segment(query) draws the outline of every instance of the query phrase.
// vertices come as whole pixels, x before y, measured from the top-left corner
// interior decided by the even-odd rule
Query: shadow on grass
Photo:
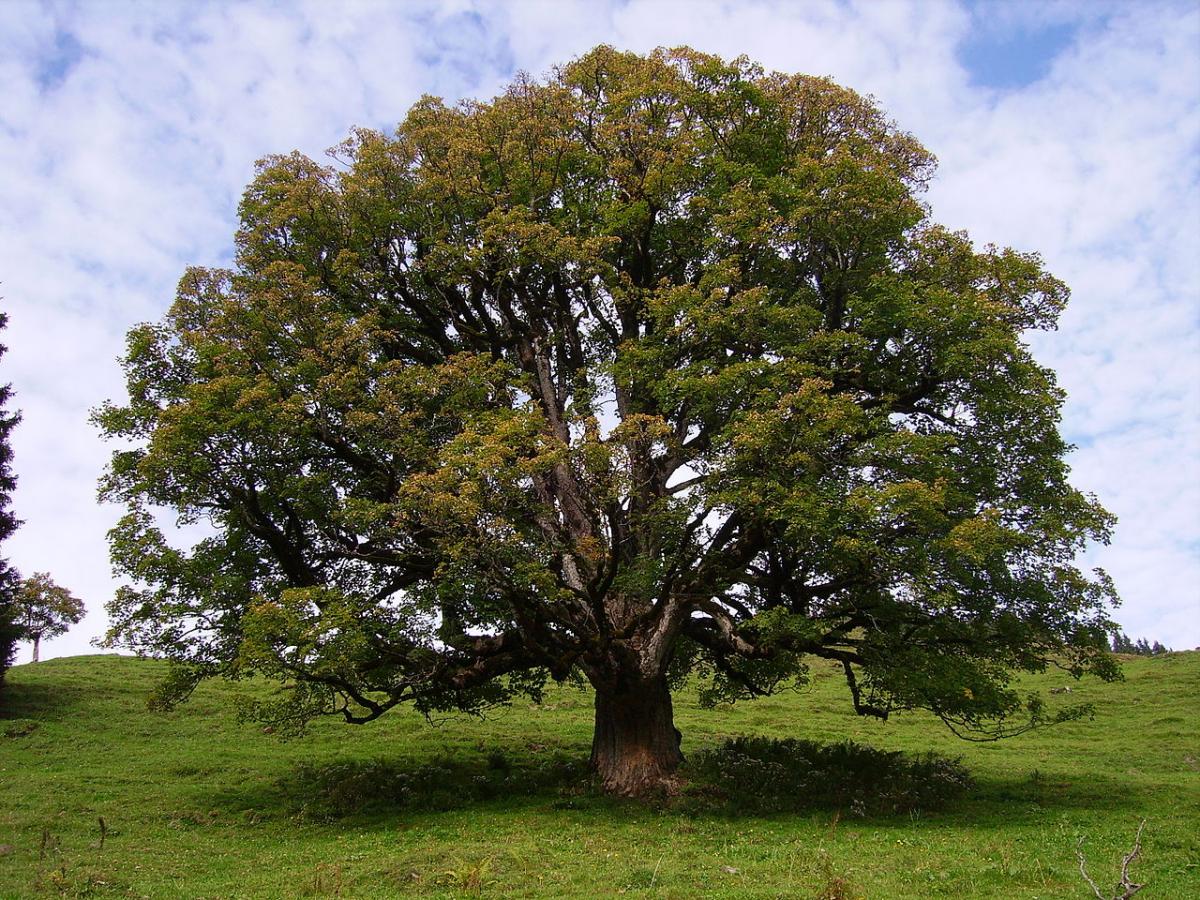
[[[0,688],[0,720],[29,719],[56,721],[73,717],[83,705],[85,693],[80,687],[64,685],[60,682],[46,683],[15,683],[7,680]]]
[[[560,753],[518,758],[497,747],[483,756],[445,756],[421,763],[376,758],[301,764],[261,789],[225,793],[213,799],[246,815],[279,816],[315,823],[386,818],[401,812],[416,813],[445,812],[501,800],[508,805],[545,804],[548,800],[567,807],[593,792],[585,757]]]
[[[991,806],[1005,811],[1005,815],[1019,815],[1021,810],[1027,810],[1034,818],[1041,809],[1070,810],[1126,810],[1137,805],[1137,791],[1119,778],[1096,774],[1044,772],[1034,768],[1025,778],[1016,779],[990,778],[979,779],[972,797],[975,806]]]
[[[696,753],[681,770],[681,789],[637,803],[602,796],[589,772],[584,754],[565,751],[534,755],[497,748],[477,755],[444,756],[421,762],[376,758],[299,764],[274,781],[257,788],[231,790],[212,796],[209,800],[249,820],[286,818],[316,824],[346,821],[383,823],[402,816],[433,814],[494,804],[509,809],[536,806],[638,817],[646,813],[743,818],[818,813],[886,822],[933,812],[1001,820],[1043,808],[1071,809],[1123,807],[1131,793],[1117,782],[1089,777],[1086,781],[1034,774],[1028,779],[1011,781],[988,779],[976,783],[959,760],[931,753],[915,754],[879,750],[849,742],[822,744],[810,741],[736,738],[715,749]]]

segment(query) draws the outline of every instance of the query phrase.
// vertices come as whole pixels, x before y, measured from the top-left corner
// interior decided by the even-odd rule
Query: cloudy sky
[[[1088,555],[1111,572],[1125,601],[1115,616],[1128,632],[1184,649],[1200,644],[1200,7],[1194,2],[872,0],[544,2],[144,3],[35,3],[0,1],[0,297],[10,316],[0,380],[11,381],[24,419],[12,441],[19,484],[12,503],[24,525],[0,550],[21,572],[47,571],[85,600],[91,613],[74,631],[42,648],[45,656],[83,653],[106,626],[102,606],[114,590],[104,536],[119,512],[95,502],[95,486],[108,452],[87,421],[89,409],[123,390],[117,360],[130,325],[162,316],[185,264],[221,265],[230,260],[236,205],[257,157],[298,148],[316,157],[358,125],[390,130],[419,96],[491,97],[519,70],[540,74],[601,42],[637,51],[682,43],[729,57],[745,54],[772,69],[826,75],[870,95],[940,158],[939,176],[928,197],[937,220],[986,241],[1043,253],[1051,270],[1071,284],[1074,297],[1058,332],[1036,337],[1035,348],[1070,393],[1064,417],[1076,485],[1097,495],[1120,519],[1114,542]]]

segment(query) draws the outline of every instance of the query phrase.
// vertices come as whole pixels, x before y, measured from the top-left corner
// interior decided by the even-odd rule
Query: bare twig
[[[1082,848],[1085,839],[1081,836],[1078,841],[1076,853],[1079,863],[1079,868],[1082,876],[1089,885],[1098,900],[1129,900],[1146,885],[1132,882],[1129,876],[1129,868],[1133,861],[1139,857],[1141,849],[1141,837],[1147,820],[1143,819],[1139,824],[1132,849],[1122,859],[1120,882],[1116,885],[1114,893],[1111,898],[1106,897],[1086,871],[1086,863]]]
[[[1129,891],[1123,897],[1131,897],[1144,885],[1133,885],[1129,878],[1129,866],[1140,854],[1141,848],[1140,844],[1143,830],[1147,821],[1143,818],[1136,833],[1134,846],[1129,853],[1124,856],[1122,862],[1120,886],[1124,887]]]
[[[1078,838],[1076,853],[1079,864],[1079,868],[1082,876],[1092,889],[1095,896],[1099,900],[1107,900],[1101,892],[1099,888],[1094,881],[1088,874],[1085,867],[1085,858],[1082,850],[1082,846],[1084,842],[1084,837]]]

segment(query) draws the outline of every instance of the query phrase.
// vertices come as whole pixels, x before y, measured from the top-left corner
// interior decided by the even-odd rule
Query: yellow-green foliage
[[[118,443],[101,495],[128,510],[111,535],[113,562],[129,583],[109,606],[109,645],[173,659],[181,668],[159,696],[165,705],[203,677],[265,675],[290,685],[293,701],[250,705],[280,728],[319,713],[372,720],[398,705],[478,710],[579,674],[657,727],[653,765],[627,793],[667,780],[677,763],[667,684],[692,666],[709,675],[708,700],[762,694],[797,680],[814,660],[840,663],[856,710],[870,716],[926,708],[962,732],[1010,733],[1050,715],[1011,683],[1016,674],[1064,664],[1076,675],[1118,676],[1108,652],[1115,587],[1104,573],[1079,570],[1075,555],[1110,534],[1111,516],[1070,481],[1058,424],[1063,392],[1031,355],[1026,331],[1052,328],[1068,294],[1034,254],[983,246],[934,223],[920,196],[934,173],[934,157],[870,100],[820,77],[778,73],[680,47],[636,55],[602,45],[537,80],[521,76],[489,102],[421,99],[391,134],[358,130],[323,165],[297,152],[264,158],[242,199],[232,268],[188,270],[165,320],[133,329],[124,361],[128,396],[97,411],[97,425]],[[152,511],[164,508],[212,528],[194,547],[175,547]],[[646,755],[617,735],[647,734],[612,723],[614,772]]]

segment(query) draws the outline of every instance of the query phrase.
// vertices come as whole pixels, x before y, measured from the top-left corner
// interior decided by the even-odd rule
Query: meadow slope
[[[0,896],[214,897],[574,896],[904,898],[923,897],[1084,898],[1092,895],[1077,872],[1076,845],[1081,837],[1091,874],[1110,884],[1141,820],[1146,819],[1141,858],[1131,868],[1145,898],[1200,898],[1200,652],[1126,660],[1126,681],[1107,685],[1052,672],[1029,681],[1043,688],[1071,685],[1072,693],[1051,699],[1095,703],[1096,717],[993,744],[963,743],[927,715],[904,715],[885,723],[855,718],[835,673],[818,669],[809,688],[756,702],[704,711],[690,689],[677,696],[676,715],[689,756],[737,734],[857,742],[879,748],[960,756],[974,779],[974,789],[940,809],[881,816],[828,804],[786,813],[753,813],[700,792],[657,804],[618,803],[599,796],[585,785],[592,696],[579,688],[555,688],[538,707],[524,702],[480,720],[456,718],[433,726],[408,709],[361,728],[323,721],[288,741],[236,717],[237,699],[262,689],[243,683],[208,683],[173,714],[146,712],[146,697],[165,668],[159,662],[112,656],[66,658],[13,668],[0,701]]]

